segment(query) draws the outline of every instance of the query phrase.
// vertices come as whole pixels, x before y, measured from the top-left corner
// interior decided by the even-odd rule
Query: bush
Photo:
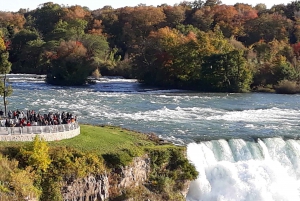
[[[104,154],[103,157],[108,167],[113,168],[118,168],[122,166],[126,166],[130,164],[133,160],[133,157],[127,152],[121,152],[119,153],[114,153]]]
[[[188,160],[185,156],[185,147],[165,146],[167,147],[163,147],[151,149],[148,149],[151,162],[151,171],[149,179],[151,184],[150,188],[159,193],[169,194],[171,188],[174,191],[182,190],[183,184],[186,180],[193,180],[197,178],[198,174],[195,168]]]
[[[41,191],[34,184],[34,173],[33,175],[30,168],[23,169],[19,169],[18,165],[18,161],[14,159],[11,160],[6,157],[2,156],[2,154],[0,154],[0,173],[1,171],[0,178],[0,200],[24,200],[24,198],[29,196],[29,197],[38,199],[41,194]]]
[[[300,92],[300,88],[299,84],[295,81],[283,80],[279,82],[277,86],[275,86],[275,89],[276,93],[281,94],[295,94]]]
[[[62,200],[61,189],[62,181],[71,181],[75,178],[82,178],[90,174],[100,174],[104,172],[106,168],[102,157],[93,152],[82,152],[76,149],[64,147],[58,147],[50,149],[50,153],[52,161],[48,170],[47,173],[43,173],[40,185],[43,190],[42,199],[43,201]]]
[[[266,85],[268,86],[258,86],[252,89],[252,91],[256,92],[267,93],[274,93],[275,92],[274,88],[270,85]]]
[[[46,172],[48,168],[51,163],[51,160],[49,154],[49,149],[48,145],[46,141],[38,137],[38,135],[36,135],[33,142],[30,143],[22,147],[21,146],[20,152],[21,156],[27,161],[28,165],[33,167],[35,170],[40,171]]]

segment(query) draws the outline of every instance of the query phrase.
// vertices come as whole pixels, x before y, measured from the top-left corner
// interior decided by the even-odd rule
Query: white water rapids
[[[199,173],[198,179],[192,182],[186,201],[293,201],[300,200],[300,141],[291,139],[285,141],[281,138],[266,138],[251,142],[240,139],[224,140],[215,140],[204,142],[198,144],[194,143],[189,144],[187,153],[190,160],[196,167]]]
[[[94,85],[75,87],[62,87],[49,85],[44,82],[43,75],[9,75],[14,91],[12,96],[8,97],[9,109],[34,110],[44,113],[50,111],[69,111],[77,115],[80,123],[86,123],[98,125],[103,124],[115,125],[146,133],[152,132],[167,140],[180,145],[187,145],[188,158],[196,167],[199,172],[199,178],[191,184],[187,200],[194,201],[300,201],[300,141],[295,139],[300,139],[300,95],[290,95],[257,93],[241,94],[211,93],[201,93],[178,90],[164,90],[147,87],[140,84],[135,80],[128,80],[117,77],[103,77]]]

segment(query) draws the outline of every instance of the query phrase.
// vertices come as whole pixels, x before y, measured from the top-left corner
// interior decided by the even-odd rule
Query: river
[[[271,201],[291,201],[300,200],[300,130],[300,95],[287,95],[256,93],[237,94],[225,93],[197,93],[192,91],[172,90],[164,90],[143,86],[135,80],[128,80],[117,77],[103,77],[94,85],[78,87],[66,87],[52,86],[45,83],[42,77],[31,75],[9,75],[14,91],[12,96],[8,98],[9,104],[9,109],[32,110],[43,112],[54,111],[69,111],[76,115],[80,123],[101,124],[115,125],[147,133],[155,133],[161,137],[179,145],[186,145],[188,158],[196,167],[199,173],[199,178],[191,183],[187,201],[212,201],[216,200],[229,201]]]

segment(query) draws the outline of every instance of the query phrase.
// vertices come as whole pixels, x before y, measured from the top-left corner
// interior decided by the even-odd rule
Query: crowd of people
[[[57,112],[53,113],[54,112],[50,112],[47,114],[42,114],[33,110],[27,110],[26,112],[18,110],[13,111],[9,110],[6,116],[2,110],[0,110],[1,126],[2,127],[13,127],[34,126],[43,126],[54,125],[67,124],[72,123],[77,121],[77,120],[76,116],[71,113],[67,112],[63,112],[61,113]]]

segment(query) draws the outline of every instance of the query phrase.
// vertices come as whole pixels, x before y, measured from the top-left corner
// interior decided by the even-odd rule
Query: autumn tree
[[[251,5],[240,3],[238,3],[234,5],[235,8],[238,13],[237,14],[233,20],[233,35],[237,36],[237,38],[240,38],[246,35],[245,32],[245,24],[250,20],[256,19],[258,16],[258,10],[254,9]]]
[[[223,3],[219,0],[206,0],[204,4],[204,6],[210,6],[211,7],[222,4]]]
[[[125,44],[129,54],[134,53],[140,48],[144,41],[151,31],[154,31],[160,28],[161,23],[163,23],[165,19],[165,15],[162,8],[158,8],[150,6],[136,6],[138,7],[130,8],[126,7],[121,9],[120,13],[119,18],[123,24],[122,35],[122,39]]]
[[[91,34],[99,33],[100,32],[107,37],[107,41],[109,42],[109,46],[112,48],[117,48],[118,52],[117,50],[118,55],[120,55],[124,58],[125,58],[125,54],[128,55],[127,52],[128,46],[123,37],[123,24],[124,22],[119,19],[120,15],[121,8],[119,9],[114,9],[110,6],[104,6],[103,8],[95,10],[91,13],[94,18],[93,27],[89,26],[89,28],[88,32]],[[98,25],[94,23],[96,23],[97,21]],[[101,20],[101,24],[100,26],[100,22]]]
[[[14,29],[16,31],[22,30],[23,27],[26,21],[24,15],[19,13],[5,12],[0,11],[0,27],[10,27]]]
[[[275,39],[278,40],[284,40],[289,37],[292,28],[292,24],[291,20],[288,19],[280,14],[276,13],[272,14],[263,14],[258,17],[251,20],[248,20],[245,25],[245,32],[247,35],[246,44],[249,45],[259,41],[262,40],[269,42]]]
[[[62,41],[58,47],[52,52],[44,53],[50,60],[50,69],[47,75],[47,82],[51,84],[58,85],[84,85],[87,81],[87,77],[97,68],[93,65],[93,61],[87,57],[87,50],[81,42],[77,41]]]
[[[76,5],[74,6],[66,7],[62,9],[64,13],[64,14],[62,18],[63,20],[68,21],[76,19],[88,20],[91,16],[91,12],[78,5]]]
[[[93,19],[88,25],[88,32],[89,34],[98,35],[103,35],[103,27],[102,22],[101,20]]]
[[[172,6],[165,6],[167,7],[163,7],[164,12],[166,17],[166,25],[169,27],[174,28],[178,25],[182,24],[185,19],[185,9],[181,6],[176,6],[170,7]]]
[[[237,27],[236,18],[238,18],[238,11],[232,6],[222,5],[218,5],[213,7],[214,13],[214,24],[217,24],[220,28],[221,29],[224,36],[228,38],[232,36],[236,36],[239,31],[239,27]]]
[[[216,53],[225,53],[229,51],[233,48],[224,38],[221,32],[218,31],[207,33],[201,31],[191,32],[185,35],[181,33],[177,30],[166,27],[150,34],[147,41],[145,48],[135,59],[135,64],[138,68],[137,73],[137,77],[144,82],[150,84],[168,87],[186,88],[190,87],[200,89],[201,71],[201,65],[204,57]]]
[[[23,160],[27,162],[29,166],[33,167],[35,171],[39,171],[46,172],[48,168],[51,163],[51,160],[49,154],[49,148],[46,141],[42,139],[37,135],[36,135],[33,141],[27,145],[23,146],[20,151],[20,153],[23,158]]]
[[[265,4],[264,3],[260,3],[258,4],[254,7],[257,12],[262,12],[266,10],[267,8]]]
[[[205,32],[212,30],[214,25],[214,14],[210,6],[205,6],[195,12],[192,16],[192,25],[196,27],[202,31],[206,31]]]
[[[26,197],[30,199],[39,199],[41,192],[38,188],[34,186],[34,178],[33,174],[31,174],[29,169],[21,169],[17,166],[19,165],[18,161],[14,160],[10,160],[6,157],[0,155],[0,173],[1,171],[0,180],[0,196],[2,200],[22,200]]]
[[[285,41],[280,41],[274,40],[267,43],[263,41],[256,43],[251,47],[256,55],[255,58],[256,59],[254,73],[254,79],[253,86],[258,86],[275,85],[282,80],[286,80],[293,81],[297,80],[299,77],[299,70],[298,63],[296,59],[297,52],[296,51],[297,47],[295,44],[293,48]]]
[[[252,81],[252,76],[250,70],[247,66],[247,62],[243,56],[243,52],[235,50],[225,54],[213,54],[204,58],[204,61],[202,65],[202,72],[201,70],[203,81],[202,79],[203,89],[210,91],[233,92],[239,92],[248,91],[250,88],[250,84]]]
[[[269,42],[261,41],[260,41],[249,47],[252,48],[257,55],[256,56],[258,63],[272,62],[276,60],[279,56],[284,56],[288,61],[292,63],[294,58],[294,53],[293,48],[289,45],[287,41],[282,41],[274,40]]]

